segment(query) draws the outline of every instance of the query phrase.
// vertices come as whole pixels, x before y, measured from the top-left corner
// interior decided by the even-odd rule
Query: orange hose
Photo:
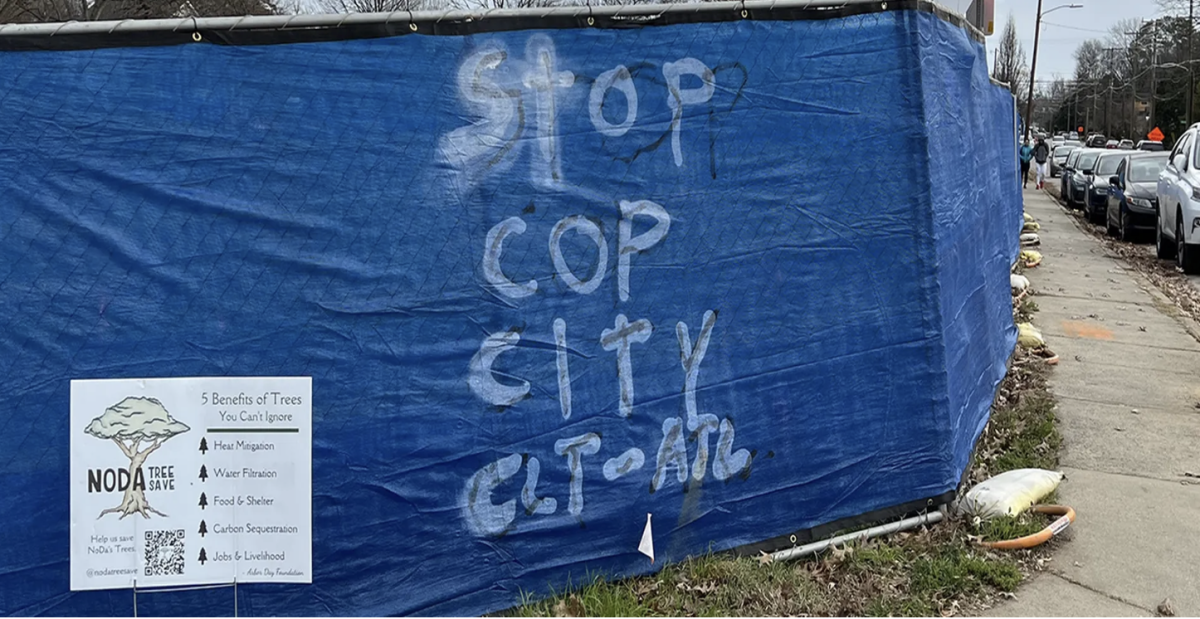
[[[1035,534],[1014,539],[994,542],[980,542],[981,545],[991,548],[1008,550],[1032,548],[1044,543],[1070,526],[1076,518],[1076,512],[1071,508],[1066,506],[1052,505],[1036,505],[1031,507],[1031,511],[1044,514],[1061,516],[1041,531]]]

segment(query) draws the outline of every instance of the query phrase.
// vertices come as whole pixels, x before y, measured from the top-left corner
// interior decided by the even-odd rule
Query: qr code
[[[145,531],[144,576],[161,576],[182,575],[184,571],[184,529],[173,530]]]

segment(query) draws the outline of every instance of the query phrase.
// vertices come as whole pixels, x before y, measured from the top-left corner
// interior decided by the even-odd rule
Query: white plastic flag
[[[645,527],[638,548],[639,552],[649,557],[653,564],[655,557],[654,552],[652,531],[651,524],[651,514],[648,513]]]

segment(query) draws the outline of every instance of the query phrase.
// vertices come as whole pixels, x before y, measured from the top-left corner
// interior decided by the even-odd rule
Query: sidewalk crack
[[[1057,571],[1050,571],[1051,574],[1073,585],[1080,587],[1114,601],[1134,608],[1146,613],[1151,616],[1155,616],[1158,613],[1116,595],[1108,593],[1067,576]]]

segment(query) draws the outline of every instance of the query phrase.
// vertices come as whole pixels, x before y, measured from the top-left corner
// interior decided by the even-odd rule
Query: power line
[[[1110,31],[1084,28],[1043,21],[1042,24],[1072,30],[1104,34],[1108,34]]]

